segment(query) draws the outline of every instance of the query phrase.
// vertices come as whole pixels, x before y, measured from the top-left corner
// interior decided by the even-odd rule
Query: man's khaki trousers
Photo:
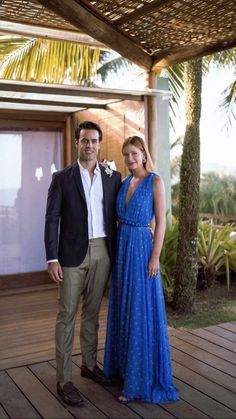
[[[75,323],[81,296],[82,298],[82,303],[80,333],[80,340],[82,355],[82,364],[92,369],[96,365],[99,322],[98,324],[99,311],[102,299],[110,273],[111,267],[106,238],[90,239],[88,249],[85,259],[79,267],[63,267],[63,281],[59,285],[59,299],[55,338],[56,342],[57,376],[57,382],[64,383],[71,381],[72,373],[72,353]]]

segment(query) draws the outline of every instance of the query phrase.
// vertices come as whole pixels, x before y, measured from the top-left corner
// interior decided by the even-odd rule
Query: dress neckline
[[[150,176],[151,174],[152,173],[148,173],[140,182],[136,188],[135,188],[133,192],[129,198],[128,203],[127,200],[127,195],[130,183],[133,177],[133,175],[130,175],[130,176],[127,183],[127,187],[125,193],[125,208],[127,209],[130,203],[130,202],[135,194],[136,192],[142,184],[146,178]]]

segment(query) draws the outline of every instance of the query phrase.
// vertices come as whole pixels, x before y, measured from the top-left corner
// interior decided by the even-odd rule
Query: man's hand
[[[52,280],[53,281],[57,283],[62,282],[63,278],[63,274],[62,269],[59,263],[60,262],[51,262],[49,263],[48,264],[48,271],[49,275]]]

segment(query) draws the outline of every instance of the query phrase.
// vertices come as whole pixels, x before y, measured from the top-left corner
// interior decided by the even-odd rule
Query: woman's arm
[[[153,248],[151,256],[148,267],[149,276],[156,276],[159,270],[159,259],[163,243],[165,231],[165,190],[163,180],[159,177],[154,177],[153,185],[154,201],[154,206],[155,224],[153,240]]]

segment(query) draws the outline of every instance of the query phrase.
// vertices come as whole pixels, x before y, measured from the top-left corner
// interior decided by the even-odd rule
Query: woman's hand
[[[157,255],[154,254],[156,253],[152,253],[151,257],[149,261],[148,268],[148,272],[150,277],[156,277],[159,271],[159,259]]]

